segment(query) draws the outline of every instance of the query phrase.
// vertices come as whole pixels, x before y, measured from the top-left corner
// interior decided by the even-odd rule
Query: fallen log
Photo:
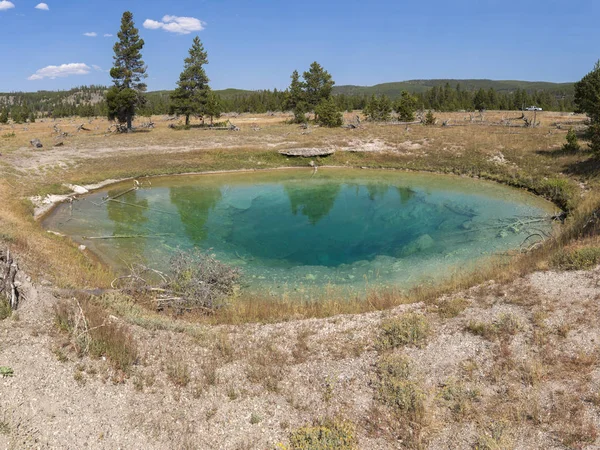
[[[16,310],[17,309],[20,296],[20,283],[15,280],[18,273],[18,265],[12,256],[10,250],[8,249],[5,251],[0,249],[0,295],[3,295],[12,310]]]
[[[294,149],[285,149],[278,151],[282,155],[296,157],[305,157],[328,156],[335,154],[335,149],[303,148],[296,148]]]

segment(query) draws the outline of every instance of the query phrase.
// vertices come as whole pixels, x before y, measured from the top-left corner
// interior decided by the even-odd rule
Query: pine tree
[[[0,123],[4,124],[8,123],[8,111],[7,109],[3,109],[0,113]]]
[[[342,125],[343,121],[343,116],[341,112],[340,112],[334,99],[330,97],[329,98],[323,99],[315,109],[315,114],[317,118],[317,123],[329,127],[338,127]]]
[[[145,43],[139,36],[138,30],[134,25],[132,13],[127,11],[122,16],[120,31],[117,35],[119,39],[115,44],[113,48],[115,54],[113,58],[115,66],[110,70],[110,74],[113,79],[114,86],[107,91],[108,116],[111,121],[116,119],[121,123],[126,123],[128,132],[132,127],[132,121],[137,108],[143,105],[145,100],[142,94],[146,91],[147,86],[142,80],[147,77],[145,64],[142,58],[141,51]]]
[[[426,113],[423,124],[424,123],[426,125],[431,126],[435,125],[437,120],[432,111],[430,110]]]
[[[600,153],[600,64],[599,60],[595,65],[593,70],[584,76],[580,81],[575,84],[575,103],[579,112],[585,112],[591,121],[587,131],[587,136],[590,141],[590,149],[596,153]]]
[[[316,108],[322,101],[330,98],[334,84],[332,77],[322,66],[315,61],[311,65],[308,71],[303,73],[305,100],[309,110],[315,111],[315,120],[318,121],[318,115],[316,112]]]
[[[306,118],[305,114],[308,108],[305,100],[304,83],[300,81],[300,77],[298,72],[296,69],[291,76],[291,83],[286,93],[285,104],[285,109],[292,110],[294,113],[294,123],[302,123],[306,122]]]
[[[189,55],[184,61],[184,68],[177,83],[178,86],[171,95],[171,112],[178,114],[185,115],[187,126],[189,122],[190,115],[202,115],[206,113],[210,90],[208,77],[203,66],[208,64],[207,54],[198,36],[193,39],[193,44],[189,51]]]
[[[400,98],[396,105],[395,109],[399,116],[399,120],[403,122],[411,122],[415,120],[415,113],[417,105],[417,99],[406,91],[402,91]]]
[[[211,91],[209,91],[208,94],[204,112],[206,115],[210,117],[211,125],[213,124],[213,119],[216,118],[218,119],[221,115],[222,111],[222,107],[220,99],[218,95]]]

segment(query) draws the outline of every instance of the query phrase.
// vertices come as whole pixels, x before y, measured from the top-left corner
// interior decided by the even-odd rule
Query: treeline
[[[458,84],[454,86],[436,86],[424,92],[414,94],[418,109],[432,109],[440,112],[490,110],[518,110],[533,105],[552,111],[573,111],[575,107],[573,95],[565,92],[545,90],[530,92],[520,88],[510,92],[491,89],[465,90]],[[0,94],[0,123],[10,119],[19,123],[37,118],[48,117],[58,118],[75,116],[88,117],[107,116],[107,106],[105,98],[106,86],[82,86],[68,91],[42,91],[31,93],[16,93]],[[288,110],[288,91],[277,90],[245,91],[233,90],[215,91],[215,95],[219,98],[222,112],[253,113],[262,113]],[[158,91],[145,94],[146,102],[137,113],[143,116],[170,114],[171,104],[170,96],[172,91]],[[370,95],[356,95],[336,94],[334,89],[332,98],[339,110],[364,110],[372,99]]]

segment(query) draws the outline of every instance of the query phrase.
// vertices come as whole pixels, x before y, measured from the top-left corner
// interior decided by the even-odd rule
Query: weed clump
[[[430,326],[428,321],[422,314],[412,313],[408,313],[396,318],[384,322],[381,326],[381,334],[379,338],[378,345],[381,350],[386,350],[395,348],[406,345],[422,346],[426,340],[430,332]]]
[[[351,450],[357,449],[358,442],[354,425],[351,422],[327,419],[318,421],[312,426],[303,427],[290,433],[289,440],[290,442],[288,450]]]
[[[136,344],[131,334],[125,325],[117,322],[112,318],[100,307],[94,304],[90,298],[81,302],[77,302],[77,307],[66,302],[60,302],[54,307],[55,323],[60,330],[69,334],[75,349],[80,356],[89,355],[96,358],[104,357],[108,358],[114,368],[128,374],[132,365],[136,363],[138,357]]]
[[[0,320],[3,320],[7,318],[11,315],[11,309],[8,301],[4,299],[0,299]]]
[[[551,262],[552,266],[561,270],[589,270],[600,264],[600,247],[583,247],[585,248],[573,249],[561,249],[553,258]]]
[[[419,422],[424,416],[425,409],[424,404],[425,394],[419,383],[410,378],[410,368],[408,359],[400,355],[391,355],[382,357],[377,366],[378,381],[376,387],[378,399],[384,404],[391,408],[395,414],[409,418],[411,422]]]

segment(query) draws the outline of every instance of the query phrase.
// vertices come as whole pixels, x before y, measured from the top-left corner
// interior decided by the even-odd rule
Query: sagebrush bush
[[[405,345],[409,345],[422,346],[429,335],[430,329],[430,325],[426,318],[422,314],[412,313],[407,313],[399,317],[387,320],[381,324],[381,331],[378,342],[380,349],[384,350],[396,348]]]
[[[600,247],[583,247],[585,248],[571,249],[561,249],[553,258],[551,262],[552,266],[558,269],[565,270],[588,270],[600,264]]]
[[[425,398],[425,393],[418,382],[410,378],[411,374],[409,360],[405,356],[399,355],[389,355],[381,358],[377,365],[377,375],[376,390],[378,399],[392,410],[396,415],[407,417],[412,422],[420,422],[424,416],[425,410],[424,402]]]
[[[312,426],[303,427],[290,433],[289,440],[290,441],[289,450],[352,450],[357,449],[357,440],[355,427],[351,422],[345,421],[327,419],[327,420],[318,421]]]

